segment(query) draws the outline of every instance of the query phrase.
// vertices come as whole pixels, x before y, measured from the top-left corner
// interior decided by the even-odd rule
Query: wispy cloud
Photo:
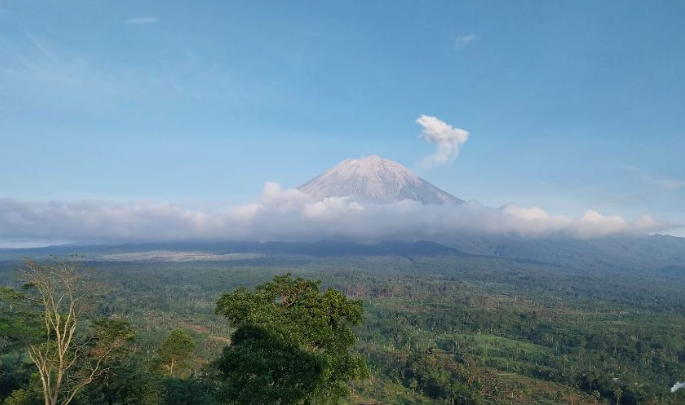
[[[157,17],[132,17],[134,18],[129,18],[122,21],[123,25],[145,25],[154,24],[158,22],[159,21]]]
[[[455,40],[455,47],[457,50],[462,49],[467,46],[479,40],[479,36],[475,34],[469,34],[467,35],[462,35],[458,36]]]
[[[42,43],[35,35],[26,33],[28,34],[26,34],[29,40],[44,56],[51,60],[55,59],[54,58],[53,55]]]
[[[165,60],[163,67],[153,64],[102,63],[95,55],[80,52],[32,33],[25,33],[22,51],[2,53],[4,65],[0,67],[0,93],[30,102],[20,108],[31,108],[31,114],[55,113],[77,113],[82,117],[92,113],[102,117],[112,114],[135,114],[140,103],[154,103],[157,114],[167,108],[192,102],[193,106],[203,103],[203,110],[210,111],[218,105],[238,105],[270,103],[277,99],[285,99],[282,89],[277,86],[269,86],[247,74],[230,72],[213,62],[209,62],[194,55],[180,52]],[[138,27],[125,25],[125,29]],[[164,103],[157,102],[164,98]]]
[[[425,159],[424,164],[428,166],[433,166],[447,163],[457,157],[460,150],[460,146],[468,140],[469,136],[469,132],[462,129],[453,127],[445,122],[435,117],[426,115],[423,115],[416,120],[416,123],[422,126],[423,130],[419,137],[427,143],[436,144],[438,148],[435,154]]]
[[[685,181],[661,178],[662,179],[653,179],[654,183],[661,188],[670,191],[674,191],[679,190],[685,186]]]
[[[635,178],[645,183],[659,188],[666,191],[676,191],[685,188],[685,180],[671,178],[655,175],[642,168],[634,166],[631,166],[626,169],[635,176]]]
[[[389,204],[370,204],[350,198],[330,198],[320,201],[296,189],[283,190],[277,183],[267,183],[259,200],[250,204],[226,206],[212,210],[190,208],[172,204],[143,201],[124,203],[101,201],[83,201],[71,202],[0,199],[0,241],[65,240],[77,242],[200,240],[244,240],[311,241],[327,239],[366,241],[398,238],[436,240],[467,234],[498,235],[516,234],[530,236],[562,235],[573,238],[586,239],[614,235],[654,232],[670,229],[669,225],[647,216],[629,220],[616,216],[604,216],[595,211],[588,211],[580,217],[552,216],[540,208],[509,205],[496,210],[471,201],[460,205],[424,205],[411,199]]]

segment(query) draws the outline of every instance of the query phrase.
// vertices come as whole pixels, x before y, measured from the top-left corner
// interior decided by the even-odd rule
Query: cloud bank
[[[385,239],[430,240],[442,240],[465,234],[511,234],[535,237],[539,236],[558,235],[584,239],[623,234],[633,234],[661,231],[669,227],[647,215],[630,221],[614,216],[605,216],[590,210],[580,217],[551,216],[541,209],[508,205],[499,209],[490,208],[474,202],[457,205],[440,205],[428,206],[409,200],[383,205],[367,204],[352,198],[328,198],[320,202],[295,189],[283,190],[277,183],[267,183],[259,200],[249,204],[229,206],[213,210],[198,210],[171,204],[144,201],[120,203],[93,200],[76,202],[34,201],[11,199],[0,199],[0,240],[15,243],[34,240],[61,240],[75,242],[132,242],[188,240],[261,240],[284,241],[350,240],[371,242]]]
[[[459,128],[455,128],[433,116],[423,115],[416,120],[416,123],[422,126],[423,130],[419,137],[427,143],[436,144],[438,148],[435,154],[427,158],[424,163],[430,166],[440,165],[451,161],[458,156],[460,147],[464,143],[469,139],[469,132]]]

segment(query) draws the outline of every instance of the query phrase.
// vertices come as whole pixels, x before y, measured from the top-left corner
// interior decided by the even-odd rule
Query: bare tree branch
[[[43,341],[28,347],[29,356],[37,368],[42,385],[45,405],[68,405],[83,387],[91,383],[101,370],[102,362],[130,336],[109,336],[106,342],[86,338],[82,325],[88,314],[91,283],[88,282],[86,271],[79,256],[72,256],[66,259],[53,258],[46,263],[39,263],[27,258],[23,275],[25,282],[36,289],[43,311],[45,334]]]

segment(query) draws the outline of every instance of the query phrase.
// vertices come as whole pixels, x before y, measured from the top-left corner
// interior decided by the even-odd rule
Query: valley
[[[318,255],[282,254],[233,256],[228,260],[178,261],[173,254],[161,263],[147,255],[127,257],[133,261],[89,261],[108,290],[99,303],[99,315],[127,319],[137,332],[134,341],[142,361],[152,367],[160,343],[173,328],[186,329],[198,343],[187,375],[178,378],[203,378],[207,366],[228,343],[231,330],[225,320],[213,314],[217,297],[240,286],[251,287],[285,272],[319,280],[351,297],[363,300],[366,311],[363,324],[356,329],[358,340],[355,350],[367,358],[372,371],[369,379],[353,382],[350,404],[404,403],[409,404],[450,403],[469,404],[583,404],[606,403],[635,404],[676,404],[683,400],[683,392],[670,393],[669,387],[685,376],[685,300],[680,292],[685,288],[685,277],[680,273],[659,277],[636,273],[617,278],[612,268],[578,269],[443,252],[438,254],[381,255],[375,254]],[[4,262],[0,276],[1,283],[17,286],[11,277],[17,263]]]

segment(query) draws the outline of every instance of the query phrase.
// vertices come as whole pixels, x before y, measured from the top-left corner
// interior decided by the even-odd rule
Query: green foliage
[[[174,376],[174,372],[178,373],[183,370],[187,369],[185,362],[196,347],[194,339],[183,329],[175,329],[166,338],[159,349],[159,355],[163,365],[168,371],[170,376]]]
[[[670,387],[685,374],[685,273],[677,269],[611,271],[598,266],[586,269],[549,266],[544,264],[491,258],[447,255],[417,256],[316,257],[276,255],[268,257],[228,262],[171,262],[98,263],[98,280],[106,286],[95,304],[97,312],[81,325],[93,326],[91,319],[101,317],[130,321],[138,334],[103,367],[112,371],[88,385],[76,405],[143,404],[215,404],[214,394],[229,383],[223,371],[201,367],[217,357],[238,368],[249,355],[268,380],[284,377],[268,374],[275,363],[291,360],[271,361],[268,356],[305,362],[319,349],[281,344],[288,328],[242,328],[244,336],[234,336],[244,351],[233,350],[230,358],[221,355],[230,334],[239,331],[214,313],[216,300],[223,292],[267,282],[275,275],[297,267],[297,276],[324,280],[322,284],[364,301],[364,323],[353,329],[357,338],[353,349],[368,358],[372,378],[349,384],[352,394],[343,404],[456,404],[480,402],[493,405],[523,403],[592,405],[610,404],[685,405],[685,391],[670,393]],[[160,368],[158,350],[170,331],[179,328],[189,331],[197,348],[186,360],[185,371],[168,378],[168,370]],[[19,356],[22,345],[17,343],[2,358],[3,378],[0,382],[0,403],[18,388],[30,392],[32,366]],[[0,263],[0,283],[14,286],[16,263]],[[205,379],[205,372],[216,373],[225,383]],[[296,382],[300,370],[283,368]],[[304,383],[287,394],[297,397],[296,389],[308,390]],[[260,381],[247,374],[245,381],[259,385]],[[275,312],[273,323],[277,327],[282,318]]]
[[[114,347],[115,350],[120,351],[124,350],[125,346],[121,342],[130,341],[137,334],[128,321],[120,319],[99,318],[91,322],[90,329],[91,336],[90,341],[91,345],[97,352],[98,348],[107,349]]]
[[[119,351],[118,355],[108,360],[103,366],[104,370],[93,382],[88,388],[79,403],[86,405],[136,405],[140,404],[151,405],[159,405],[164,404],[164,392],[163,387],[157,375],[151,372],[142,362],[139,354],[133,354],[128,347],[129,351]]]
[[[33,394],[25,389],[21,388],[12,392],[10,396],[5,399],[2,405],[26,405],[33,404],[37,405],[40,404],[40,397],[36,395],[31,395]]]
[[[430,398],[436,400],[444,400],[465,405],[476,405],[484,403],[480,391],[480,384],[469,384],[467,371],[435,355],[432,350],[424,353],[412,352],[401,370],[402,379],[405,386],[418,390]]]
[[[362,322],[363,306],[361,300],[352,300],[333,288],[320,293],[320,281],[313,281],[300,278],[294,279],[288,274],[274,277],[273,281],[256,286],[254,292],[242,287],[229,294],[225,294],[217,301],[216,312],[228,318],[236,330],[232,336],[232,345],[224,349],[223,355],[216,363],[225,380],[224,397],[227,402],[241,404],[257,404],[262,403],[285,404],[309,403],[314,400],[321,402],[335,402],[349,394],[347,382],[352,379],[365,377],[368,373],[365,360],[351,350],[356,340],[351,327]]]
[[[216,398],[216,394],[213,385],[205,380],[192,377],[184,379],[174,378],[165,378],[160,382],[163,390],[163,404],[168,405],[218,405],[219,403]],[[146,402],[141,402],[147,404]]]
[[[23,348],[28,344],[34,341],[40,336],[41,330],[40,319],[38,315],[34,304],[24,292],[0,286],[0,355],[12,352],[23,352]]]
[[[29,377],[30,381],[22,388],[16,388],[7,396],[2,404],[5,405],[44,405],[44,401],[42,393],[41,384],[36,375],[34,374]]]
[[[223,372],[225,382],[220,392],[226,402],[241,404],[297,404],[311,396],[324,382],[325,361],[319,356],[297,346],[285,344],[282,339],[270,333],[262,327],[250,324],[246,324],[238,328],[232,337],[232,346],[224,348],[224,353],[215,363],[216,367]]]
[[[26,346],[34,343],[44,336],[44,332],[41,322],[41,315],[35,302],[26,292],[0,286],[0,404],[5,397],[5,403],[29,405],[43,403],[40,384],[36,375],[32,375],[33,367],[25,362],[28,358],[26,354]]]

